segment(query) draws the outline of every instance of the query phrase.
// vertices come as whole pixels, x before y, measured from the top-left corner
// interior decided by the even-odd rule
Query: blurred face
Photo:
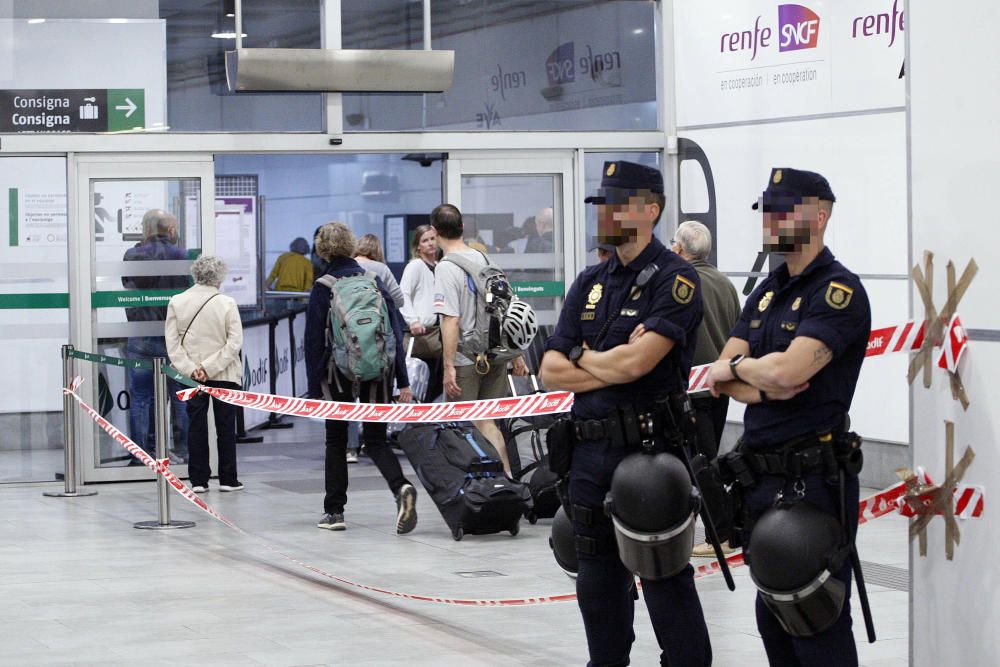
[[[769,202],[764,200],[761,205],[763,212],[763,252],[783,254],[799,252],[819,234],[826,217],[826,212],[820,210],[819,201],[816,197],[807,197],[800,201],[789,198],[776,198]]]
[[[435,230],[431,229],[422,235],[418,243],[418,252],[424,257],[430,259],[434,258],[438,250],[437,241],[437,235]]]
[[[638,194],[629,196],[627,202],[609,202],[598,205],[598,228],[597,239],[599,243],[621,246],[627,243],[636,241],[640,232],[647,233],[651,232],[653,225],[653,221],[658,213],[657,205],[648,203],[644,195]]]

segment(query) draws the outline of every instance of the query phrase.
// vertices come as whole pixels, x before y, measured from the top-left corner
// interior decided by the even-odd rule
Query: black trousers
[[[696,411],[698,424],[698,441],[700,452],[711,461],[717,457],[728,413],[729,397],[725,396],[716,397],[707,396],[692,399],[692,405]]]
[[[206,486],[211,476],[211,471],[209,462],[208,425],[207,417],[210,399],[212,402],[216,429],[219,466],[219,482],[224,485],[234,485],[238,484],[236,453],[236,415],[239,408],[202,393],[196,393],[187,404],[187,412],[189,421],[188,434],[189,461],[188,468],[191,484]],[[215,381],[209,380],[203,384],[212,387],[240,390],[240,386],[234,382]]]
[[[347,500],[348,476],[348,466],[346,461],[347,435],[349,421],[327,420],[325,424],[325,486],[324,513],[343,513]],[[395,454],[388,444],[386,435],[387,425],[383,423],[363,423],[361,436],[366,450],[395,496],[403,485],[409,483],[404,475]],[[384,387],[378,383],[374,401],[364,400],[371,395],[369,385],[362,384],[360,393],[363,402],[384,402]],[[349,401],[353,400],[348,392],[341,394],[334,393],[330,400],[341,401]],[[336,392],[336,387],[331,387],[332,391]]]
[[[573,451],[569,488],[570,503],[591,509],[591,523],[573,519],[575,535],[593,539],[596,546],[595,553],[584,553],[577,547],[578,567],[576,591],[589,649],[588,667],[622,667],[629,664],[631,646],[634,640],[634,577],[624,566],[618,555],[612,522],[604,513],[602,505],[616,467],[629,452],[621,448],[611,448],[606,441],[583,441],[577,443]],[[675,576],[657,581],[642,580],[642,595],[661,651],[660,664],[672,667],[706,667],[712,663],[712,651],[707,627],[694,581],[694,571],[690,564]]]
[[[769,663],[773,667],[858,667],[858,656],[853,632],[850,601],[851,593],[852,570],[849,561],[832,575],[846,584],[847,594],[840,617],[828,630],[812,637],[801,638],[788,635],[758,594],[756,604],[757,626],[764,644]],[[804,476],[804,501],[840,519],[840,505],[839,490],[836,486],[828,484],[821,474]],[[783,477],[771,475],[761,476],[759,484],[745,495],[746,508],[753,522],[773,506],[777,493],[789,486]],[[858,524],[859,483],[857,477],[848,476],[845,485],[848,529],[851,535],[856,535]],[[752,544],[752,532],[744,537]],[[748,550],[752,556],[752,548]]]

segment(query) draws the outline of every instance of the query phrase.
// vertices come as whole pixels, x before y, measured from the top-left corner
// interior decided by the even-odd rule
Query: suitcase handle
[[[534,394],[535,393],[542,393],[538,383],[537,376],[533,373],[529,373],[529,377],[532,384]],[[507,378],[512,397],[518,397],[518,395],[514,382],[512,374],[508,373]]]

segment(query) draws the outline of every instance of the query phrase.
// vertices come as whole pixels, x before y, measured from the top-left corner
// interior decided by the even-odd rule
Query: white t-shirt
[[[475,334],[476,298],[473,278],[455,263],[443,260],[437,264],[435,271],[434,308],[436,314],[459,317],[460,341],[464,341]],[[474,250],[455,252],[480,266],[487,266],[487,260],[481,252]],[[459,352],[455,352],[455,366],[470,365],[474,362]]]
[[[400,287],[403,293],[404,305],[401,311],[408,326],[418,321],[427,327],[437,325],[437,316],[435,312],[435,274],[423,259],[413,259],[405,266],[400,283]]]

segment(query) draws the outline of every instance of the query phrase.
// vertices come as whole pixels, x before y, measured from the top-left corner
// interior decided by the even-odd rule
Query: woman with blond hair
[[[384,255],[381,243],[378,237],[373,234],[365,234],[357,243],[354,258],[364,269],[376,274],[383,282],[392,298],[393,303],[400,309],[404,304],[404,295],[391,270],[385,263]]]
[[[442,392],[443,380],[441,362],[442,349],[440,330],[434,306],[434,273],[441,255],[437,242],[437,233],[430,224],[418,226],[414,231],[411,243],[411,260],[403,271],[400,286],[403,293],[404,305],[401,310],[407,326],[408,334],[414,338],[413,356],[427,362],[430,369],[430,380],[426,397],[427,402],[434,401]]]

